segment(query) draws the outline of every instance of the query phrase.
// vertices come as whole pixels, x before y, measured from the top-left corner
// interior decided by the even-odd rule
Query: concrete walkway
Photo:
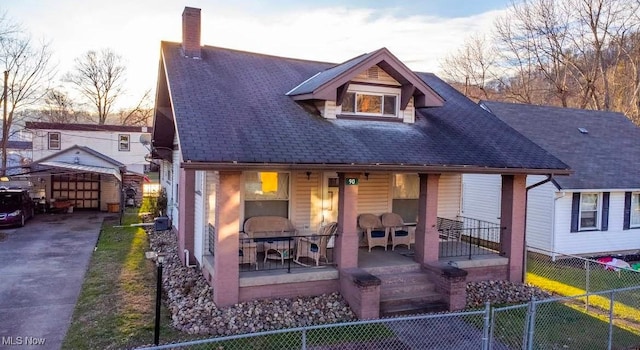
[[[60,349],[71,320],[87,267],[99,235],[103,219],[108,214],[93,212],[76,212],[72,214],[42,214],[27,222],[24,228],[0,228],[0,237],[0,259],[0,348],[33,349]]]

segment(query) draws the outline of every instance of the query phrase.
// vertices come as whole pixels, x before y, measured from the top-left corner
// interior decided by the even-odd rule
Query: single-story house
[[[621,113],[487,101],[481,101],[481,106],[529,139],[570,166],[574,174],[567,177],[550,177],[545,183],[534,187],[530,185],[546,180],[543,175],[529,176],[526,230],[526,242],[531,250],[553,256],[557,254],[590,255],[637,253],[640,249],[640,129]],[[488,221],[498,222],[500,214],[500,177],[478,174],[464,174],[463,215]]]
[[[479,106],[433,74],[412,71],[385,47],[339,64],[279,57],[200,44],[200,9],[186,7],[183,13],[183,43],[161,42],[152,142],[155,156],[161,159],[161,183],[168,193],[169,213],[177,235],[179,255],[185,265],[197,266],[213,288],[213,300],[220,307],[256,298],[285,297],[340,292],[360,318],[378,317],[388,296],[385,279],[410,274],[415,288],[404,293],[418,295],[417,288],[429,286],[451,310],[464,307],[466,280],[497,279],[523,281],[525,184],[528,175],[554,176],[571,174],[568,166]],[[441,256],[441,221],[456,218],[460,211],[461,175],[468,173],[496,174],[501,180],[501,214],[498,247],[493,258],[467,265]],[[400,214],[406,222],[415,222],[415,235],[405,255],[400,255],[384,240],[386,229],[368,231],[366,226],[388,211]],[[262,271],[269,261],[283,267],[298,259],[301,247],[309,247],[310,268]],[[338,224],[330,242],[319,247],[305,243],[309,235],[334,222]],[[384,265],[401,259],[416,267],[383,270]],[[377,239],[373,249],[360,249],[368,239]],[[321,259],[327,247],[332,251],[332,258]],[[376,262],[378,268],[365,267],[364,260]],[[362,214],[373,214],[365,224]],[[395,280],[395,284],[408,284],[407,280]]]

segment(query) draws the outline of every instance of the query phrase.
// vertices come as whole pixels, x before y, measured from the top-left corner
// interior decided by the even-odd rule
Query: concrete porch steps
[[[433,312],[446,311],[448,306],[443,302],[443,296],[436,292],[433,284],[429,280],[427,274],[421,272],[418,265],[418,269],[413,269],[405,270],[387,269],[382,273],[372,273],[381,280],[380,297],[380,316],[385,317]]]

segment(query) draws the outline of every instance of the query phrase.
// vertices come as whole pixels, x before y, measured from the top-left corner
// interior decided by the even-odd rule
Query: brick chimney
[[[195,58],[201,58],[201,45],[200,41],[201,31],[201,9],[189,7],[185,7],[182,16],[182,42],[183,52],[185,56]]]

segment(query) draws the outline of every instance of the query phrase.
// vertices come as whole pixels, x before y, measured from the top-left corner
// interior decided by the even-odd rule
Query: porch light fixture
[[[364,173],[366,180],[370,179],[369,178],[369,173],[367,172]]]
[[[307,180],[310,180],[310,177],[312,173],[309,171],[306,172]]]

